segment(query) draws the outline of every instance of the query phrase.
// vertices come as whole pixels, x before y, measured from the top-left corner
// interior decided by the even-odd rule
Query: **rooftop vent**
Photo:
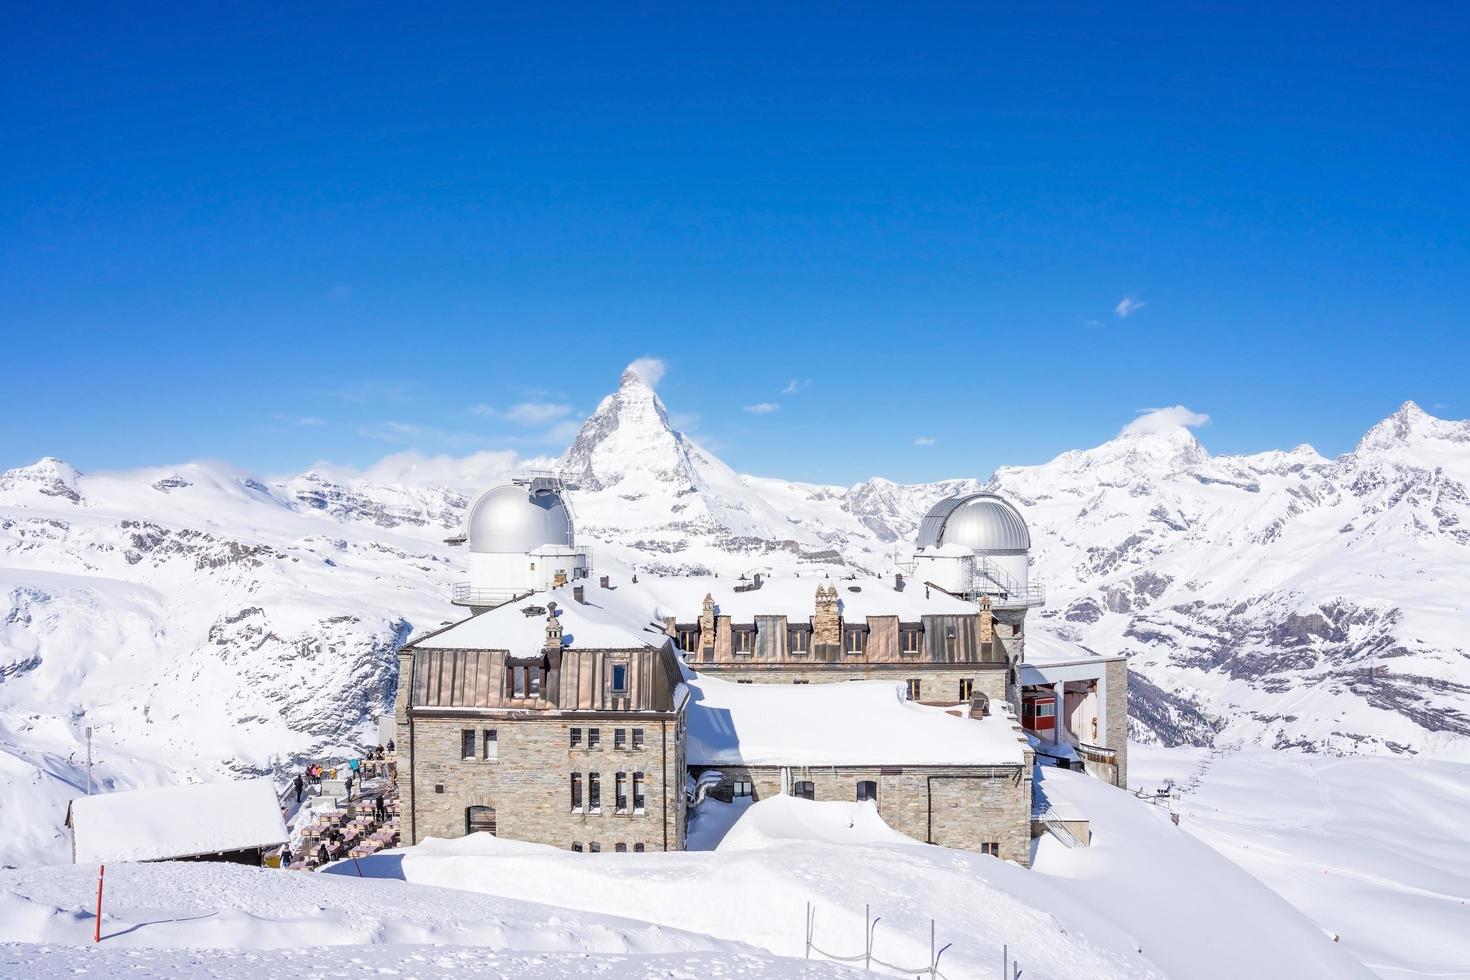
[[[854,586],[848,586],[847,591],[854,593],[860,593],[862,590],[860,586]]]
[[[544,616],[547,612],[546,607],[538,605],[530,605],[532,606],[522,607],[521,611],[525,616],[530,617]]]

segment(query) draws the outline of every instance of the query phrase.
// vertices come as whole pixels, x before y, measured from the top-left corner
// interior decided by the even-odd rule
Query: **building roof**
[[[290,839],[272,781],[264,777],[241,781],[182,785],[99,794],[74,799],[68,808],[67,823],[72,832],[75,863],[160,860],[279,845]]]
[[[995,494],[982,492],[948,498],[936,504],[921,521],[916,542],[918,548],[930,548],[942,545],[959,544],[975,552],[990,554],[1018,554],[1028,552],[1031,544],[1029,532],[1023,519],[1014,506]]]
[[[647,576],[638,583],[656,602],[649,613],[661,612],[676,616],[680,622],[692,622],[701,614],[706,593],[715,598],[717,615],[729,616],[733,622],[753,622],[757,615],[786,616],[793,623],[806,623],[814,613],[817,587],[835,587],[841,616],[851,621],[860,621],[869,616],[896,616],[905,621],[918,621],[925,614],[965,615],[977,613],[976,604],[917,582],[908,581],[900,592],[892,580],[864,577],[853,579],[831,579],[790,576],[763,578],[760,589],[738,592],[734,588],[751,584],[734,578],[706,576]]]
[[[736,683],[705,675],[686,680],[692,698],[688,710],[687,762],[691,765],[766,765],[795,766],[882,765],[1022,765],[1025,744],[1006,705],[992,701],[994,714],[981,720],[953,716],[944,709],[906,701],[903,685],[885,681],[856,681],[805,685]]]
[[[571,546],[574,535],[572,518],[562,498],[554,489],[508,484],[486,491],[467,509],[463,532],[472,552],[524,554],[545,545]]]
[[[563,646],[587,649],[635,649],[660,646],[669,639],[661,624],[653,621],[653,600],[635,584],[605,590],[581,580],[587,603],[577,603],[572,585],[546,590],[471,617],[455,625],[417,641],[415,645],[435,649],[507,650],[513,653],[527,653],[544,648],[550,603],[555,602],[563,636]]]

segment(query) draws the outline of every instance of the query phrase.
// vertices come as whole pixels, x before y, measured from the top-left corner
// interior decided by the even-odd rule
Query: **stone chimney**
[[[586,604],[584,586],[580,585],[573,586],[573,596],[575,601],[579,604]]]
[[[835,586],[819,586],[816,591],[815,604],[815,614],[813,620],[813,645],[819,647],[825,645],[841,646],[840,618],[838,608],[838,595]]]
[[[894,585],[895,591],[900,592],[904,591],[905,583],[904,578],[902,573],[895,573],[895,578]]]
[[[989,596],[982,596],[980,600],[979,625],[979,642],[986,645],[993,643],[994,632],[993,628],[994,620],[991,603]]]
[[[707,593],[703,601],[703,606],[699,621],[700,634],[699,645],[701,650],[714,647],[716,632],[715,602],[711,594]]]
[[[552,601],[548,606],[548,618],[546,628],[546,637],[544,648],[548,653],[554,651],[559,655],[562,649],[562,641],[563,633],[562,626],[558,617],[556,604]]]

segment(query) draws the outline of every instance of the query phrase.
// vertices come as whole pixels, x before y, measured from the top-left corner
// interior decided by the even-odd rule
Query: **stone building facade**
[[[682,850],[685,838],[684,761],[686,701],[671,643],[660,637],[654,645],[583,649],[572,645],[561,614],[553,602],[533,611],[547,614],[544,643],[533,651],[494,647],[498,635],[525,633],[509,620],[523,610],[493,611],[410,643],[400,650],[400,684],[395,708],[401,796],[406,805],[404,835],[411,844],[429,837],[457,837],[476,831],[577,850]],[[502,632],[491,619],[507,620]]]

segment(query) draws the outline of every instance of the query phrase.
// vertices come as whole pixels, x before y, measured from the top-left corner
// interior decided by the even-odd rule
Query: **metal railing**
[[[531,595],[529,590],[501,589],[475,589],[466,581],[452,586],[451,602],[456,605],[480,607],[494,607],[506,604]]]

